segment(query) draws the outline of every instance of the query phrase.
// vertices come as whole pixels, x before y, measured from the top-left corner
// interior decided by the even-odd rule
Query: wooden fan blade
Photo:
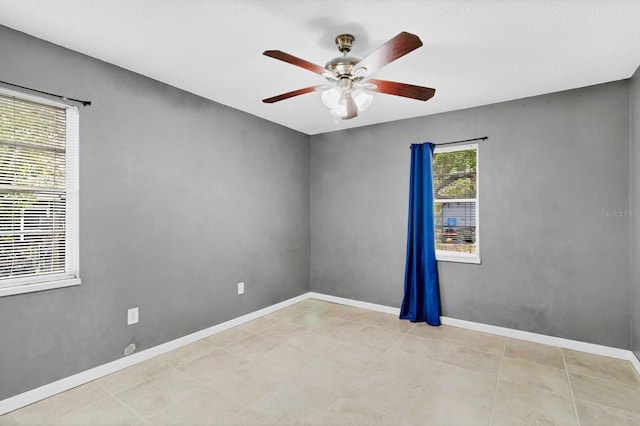
[[[367,75],[370,75],[384,66],[401,57],[422,46],[423,44],[418,36],[406,32],[402,32],[385,43],[355,65],[352,72],[355,74],[360,68],[367,68]]]
[[[334,76],[331,72],[323,67],[302,59],[281,51],[279,50],[268,50],[263,52],[264,55],[286,62],[310,71],[321,75],[325,75]]]
[[[383,80],[370,79],[365,81],[365,88],[375,92],[388,94],[425,101],[433,97],[436,89],[419,86]],[[374,88],[368,87],[369,82],[377,86]]]
[[[322,85],[317,86],[313,86],[300,89],[289,92],[272,97],[271,98],[263,99],[263,103],[273,103],[293,97],[304,94],[308,93],[313,92],[319,88],[325,87]]]
[[[357,105],[354,99],[353,98],[350,94],[346,101],[346,106],[347,114],[341,119],[346,120],[354,118],[358,115],[357,112],[358,110]]]

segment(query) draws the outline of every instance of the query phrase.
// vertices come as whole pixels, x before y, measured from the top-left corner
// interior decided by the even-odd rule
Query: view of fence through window
[[[466,146],[460,149],[448,149],[441,152],[436,150],[433,156],[432,168],[434,191],[434,211],[436,243],[436,251],[464,253],[477,253],[477,190],[476,186],[477,180],[476,172],[477,166],[477,148]]]
[[[66,109],[28,101],[0,94],[0,281],[15,278],[63,273],[65,269],[65,221],[66,199]]]

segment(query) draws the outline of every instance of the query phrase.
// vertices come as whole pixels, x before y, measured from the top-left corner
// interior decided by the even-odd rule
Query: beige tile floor
[[[448,326],[434,327],[402,321],[390,315],[310,299],[274,313],[0,417],[0,425],[232,425],[613,425],[640,425],[640,379],[629,362],[475,332]]]

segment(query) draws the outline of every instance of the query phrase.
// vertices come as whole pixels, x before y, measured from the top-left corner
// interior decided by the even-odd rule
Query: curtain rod
[[[54,97],[64,100],[69,101],[80,103],[84,106],[88,106],[91,105],[91,101],[86,101],[70,98],[64,96],[51,93],[38,90],[6,82],[0,80],[0,83],[19,88]]]
[[[435,146],[447,145],[461,143],[465,142],[469,142],[479,140],[485,140],[489,138],[485,136],[484,137],[480,137],[463,140],[454,141],[442,143],[434,143]]]

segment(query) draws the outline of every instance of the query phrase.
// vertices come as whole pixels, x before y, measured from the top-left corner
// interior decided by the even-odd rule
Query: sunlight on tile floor
[[[570,425],[640,425],[640,379],[629,362],[446,326],[435,327],[398,320],[395,316],[310,299],[284,309],[0,417],[0,425],[284,425]]]

